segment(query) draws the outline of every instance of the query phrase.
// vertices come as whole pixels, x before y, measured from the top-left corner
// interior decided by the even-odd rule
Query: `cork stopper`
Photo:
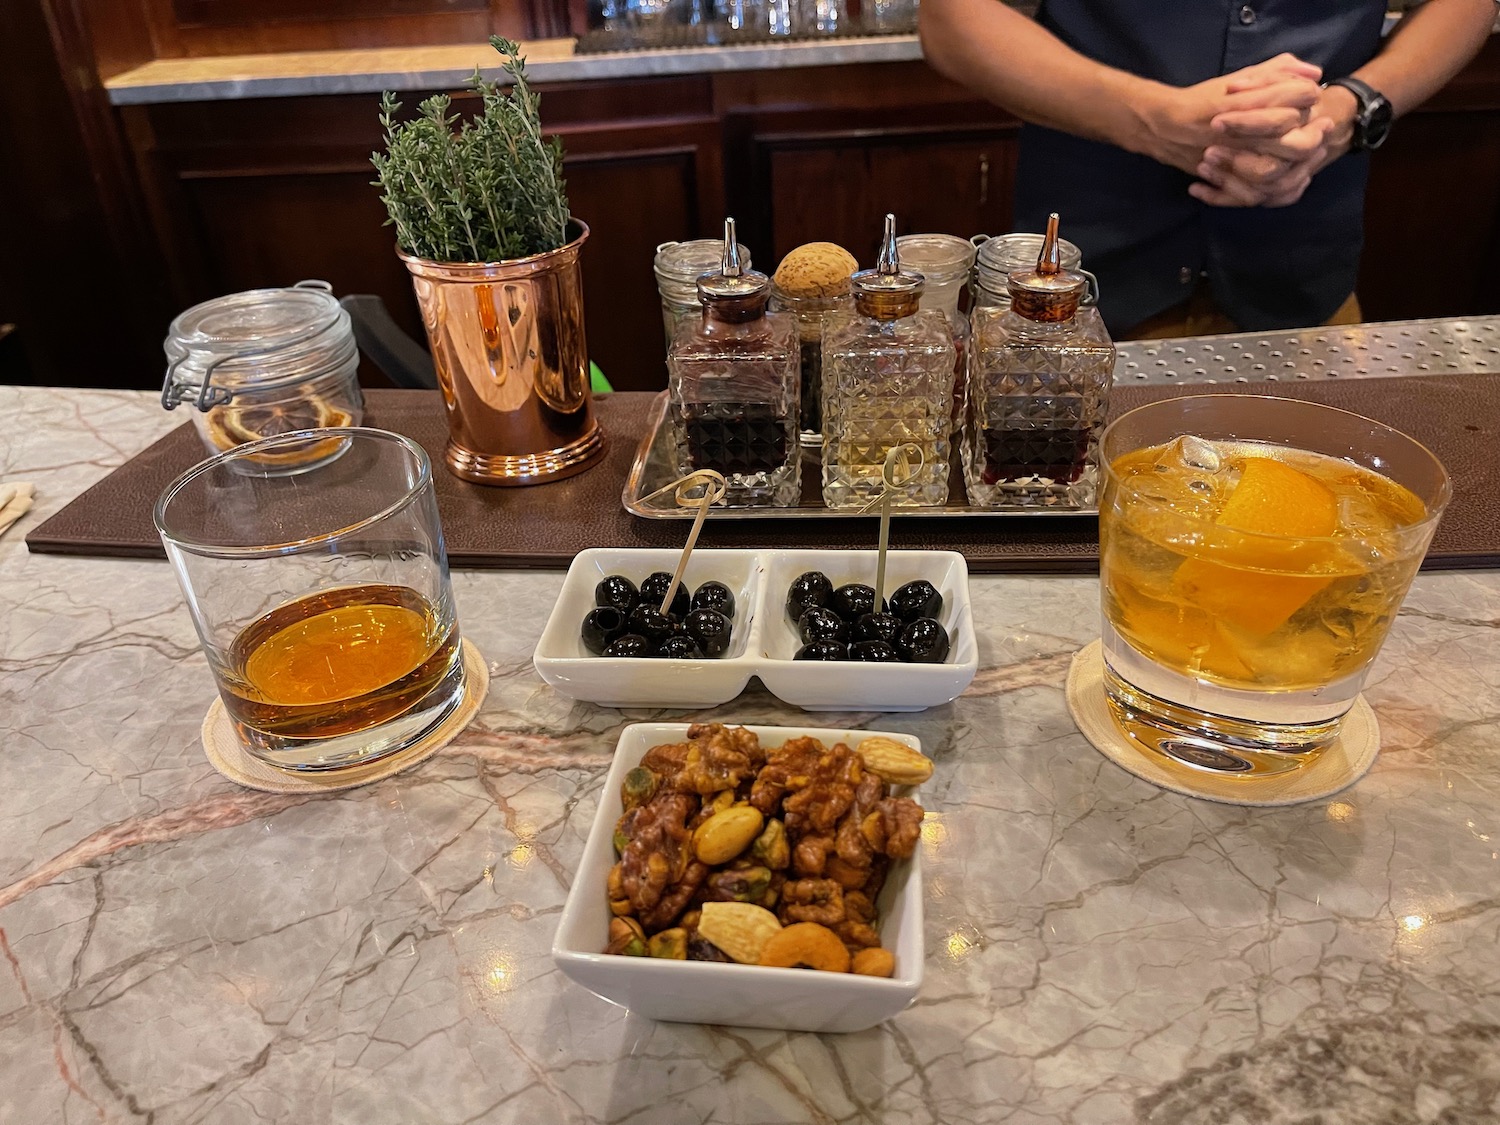
[[[858,270],[858,262],[852,254],[836,244],[825,242],[814,242],[797,247],[784,257],[773,276],[776,287],[785,295],[796,298],[835,297],[847,295],[851,287],[850,277]]]
[[[922,273],[901,270],[895,232],[895,216],[888,213],[885,218],[884,233],[876,268],[855,273],[851,280],[857,308],[861,314],[880,320],[892,320],[912,315],[917,311],[925,283]]]
[[[740,324],[763,315],[769,297],[770,281],[765,275],[756,271],[742,268],[736,236],[735,220],[730,216],[724,222],[724,246],[720,270],[704,274],[696,281],[699,300],[719,319]]]
[[[1047,228],[1034,270],[1014,271],[1009,275],[1008,286],[1013,309],[1017,314],[1034,321],[1047,323],[1067,321],[1074,317],[1087,287],[1087,280],[1081,272],[1062,268],[1059,236],[1059,215],[1053,212],[1049,217]]]

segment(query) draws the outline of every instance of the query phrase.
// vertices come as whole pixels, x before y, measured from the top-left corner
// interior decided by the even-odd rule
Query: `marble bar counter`
[[[1069,657],[1099,632],[1097,581],[1089,578],[976,577],[972,583],[982,671],[957,702],[922,714],[819,716],[819,724],[893,728],[919,735],[937,762],[925,791],[926,978],[915,1006],[873,1031],[831,1036],[652,1023],[603,1002],[554,972],[548,950],[618,732],[630,720],[677,716],[574,705],[537,680],[530,655],[563,577],[560,573],[455,573],[461,626],[489,660],[493,688],[475,724],[437,757],[395,779],[330,797],[276,796],[236,789],[204,761],[198,730],[214,689],[173,575],[165,563],[28,555],[24,533],[174,424],[150,394],[0,387],[0,480],[34,480],[38,506],[0,541],[0,1121],[177,1125],[496,1123],[1027,1125],[1486,1125],[1500,1116],[1500,573],[1474,572],[1419,576],[1367,687],[1385,744],[1374,770],[1351,790],[1315,804],[1276,811],[1217,806],[1158,791],[1106,762],[1075,731],[1062,699]],[[712,715],[730,721],[802,724],[806,718],[755,689]]]
[[[478,66],[490,78],[504,79],[492,49],[484,42],[455,45],[394,47],[155,59],[104,80],[110,103],[121,106],[182,102],[462,88]],[[791,41],[578,54],[571,37],[523,43],[529,76],[538,83],[586,81],[838,65],[918,61],[924,57],[916,34],[890,34]],[[1387,33],[1400,21],[1399,10],[1387,14]]]
[[[170,102],[460,88],[466,85],[477,66],[491,78],[504,78],[493,50],[485,43],[461,45],[309,51],[271,54],[154,60],[104,81],[110,101],[117,106]],[[563,82],[919,60],[923,56],[916,35],[882,35],[788,42],[577,54],[572,39],[541,40],[523,44],[529,78],[538,83]]]

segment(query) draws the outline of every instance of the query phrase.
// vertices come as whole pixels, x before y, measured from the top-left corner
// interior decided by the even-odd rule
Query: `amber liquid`
[[[1377,653],[1421,558],[1424,541],[1403,540],[1399,531],[1420,522],[1428,514],[1421,500],[1401,485],[1366,468],[1325,455],[1247,442],[1198,442],[1211,449],[1219,465],[1213,472],[1182,464],[1169,445],[1128,452],[1115,461],[1112,471],[1129,486],[1112,490],[1102,518],[1104,607],[1109,623],[1138,653],[1182,676],[1241,689],[1283,692],[1317,691],[1364,668]],[[1235,535],[1235,527],[1260,535]]]
[[[230,669],[221,670],[221,696],[230,715],[239,723],[280,738],[325,739],[366,730],[399,717],[423,701],[452,669],[459,655],[459,632],[450,612],[443,614],[412,588],[397,585],[367,584],[326,591],[287,603],[246,627],[230,647]]]

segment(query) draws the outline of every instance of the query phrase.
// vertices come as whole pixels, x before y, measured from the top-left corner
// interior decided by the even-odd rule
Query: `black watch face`
[[[1379,97],[1368,109],[1363,124],[1363,148],[1372,149],[1380,147],[1389,135],[1393,119],[1393,111],[1390,102],[1383,97]]]

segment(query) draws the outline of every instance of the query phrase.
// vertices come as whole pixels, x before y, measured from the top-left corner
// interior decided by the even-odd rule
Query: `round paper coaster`
[[[276,793],[308,793],[331,792],[365,785],[394,775],[430,757],[462,732],[478,711],[489,689],[488,666],[476,647],[466,639],[461,642],[465,677],[465,692],[453,711],[426,735],[410,747],[368,764],[318,771],[299,771],[278,769],[251,754],[241,744],[220,698],[215,698],[201,727],[202,744],[209,762],[221,775],[247,788]]]
[[[1215,773],[1168,770],[1149,752],[1138,747],[1119,730],[1109,710],[1104,685],[1104,664],[1101,642],[1096,640],[1074,655],[1067,680],[1066,697],[1069,710],[1082,733],[1099,752],[1130,773],[1157,786],[1192,797],[1229,804],[1265,807],[1291,805],[1329,797],[1359,780],[1370,769],[1378,755],[1380,739],[1377,719],[1363,696],[1357,698],[1342,723],[1340,738],[1304,768],[1283,774],[1257,778]]]

